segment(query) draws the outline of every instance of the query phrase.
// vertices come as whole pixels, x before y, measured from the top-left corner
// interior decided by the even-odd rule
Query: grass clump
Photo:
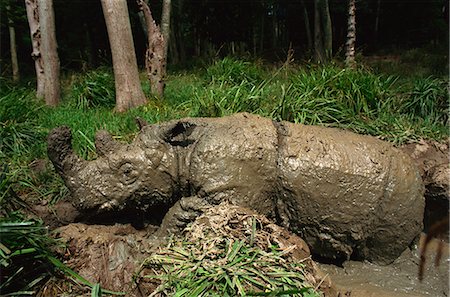
[[[413,80],[412,89],[407,94],[406,98],[403,100],[402,105],[401,112],[405,114],[409,114],[418,118],[427,119],[433,122],[439,122],[446,123],[448,119],[449,104],[448,87],[446,81],[431,77],[426,77]]]
[[[226,83],[231,85],[240,84],[244,81],[246,82],[253,83],[261,81],[265,76],[264,71],[255,63],[244,61],[229,57],[226,57],[223,59],[215,61],[212,65],[206,68],[205,79],[206,83]]]
[[[113,73],[111,71],[104,68],[100,68],[85,73],[77,78],[72,87],[71,94],[74,106],[79,109],[86,109],[96,107],[113,107],[115,103],[115,86]]]
[[[32,149],[36,148],[36,144],[41,142],[44,135],[43,131],[37,122],[35,116],[39,111],[41,107],[34,99],[32,91],[28,89],[19,87],[13,87],[3,86],[0,93],[0,158],[9,158],[25,156],[29,154]]]
[[[210,242],[206,241],[200,243],[173,242],[168,249],[147,259],[144,265],[152,268],[161,269],[163,274],[151,276],[145,276],[160,279],[162,283],[152,296],[157,293],[161,293],[165,296],[187,296],[191,297],[198,296],[304,296],[317,297],[321,295],[305,282],[304,267],[303,263],[287,263],[281,252],[277,250],[277,246],[272,246],[272,251],[266,252],[257,247],[252,247],[242,241],[223,241],[219,243],[215,242],[212,251],[204,248],[210,246]]]
[[[52,261],[56,260],[52,255],[51,250],[57,247],[59,243],[49,235],[48,229],[44,226],[40,220],[26,219],[20,212],[13,212],[5,216],[0,218],[0,265],[2,270],[0,290],[2,294],[14,296],[35,295],[38,287],[51,275],[53,267]]]
[[[247,209],[223,203],[220,205],[209,209],[190,226],[186,228],[183,238],[171,239],[168,245],[145,260],[142,266],[145,272],[143,278],[153,280],[159,283],[158,288],[149,296],[182,296],[186,297],[203,296],[299,296],[318,297],[323,295],[317,290],[323,282],[317,279],[311,264],[309,254],[304,252],[300,255],[296,254],[301,249],[302,241],[289,242],[286,231],[272,223],[266,218]]]

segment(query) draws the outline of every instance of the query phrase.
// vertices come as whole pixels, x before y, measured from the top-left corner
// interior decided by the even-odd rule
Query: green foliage
[[[364,70],[348,70],[330,66],[325,68],[314,68],[307,71],[300,70],[292,76],[288,91],[285,95],[281,97],[277,107],[272,113],[274,117],[280,120],[285,120],[309,124],[317,124],[321,123],[332,124],[341,124],[348,123],[360,118],[369,119],[374,118],[379,112],[381,106],[389,100],[391,94],[389,92],[392,85],[395,81],[392,77],[386,77],[378,76]]]
[[[448,118],[449,100],[449,95],[447,83],[439,79],[430,77],[415,79],[412,89],[403,101],[402,112],[414,116],[432,121],[441,122],[446,122]]]
[[[13,212],[4,217],[0,217],[0,263],[2,271],[0,289],[3,294],[10,294],[14,292],[14,295],[36,295],[35,289],[45,280],[49,277],[52,268],[48,259],[51,255],[50,250],[58,246],[58,242],[48,235],[48,231],[39,220],[32,220],[26,219],[20,212]]]
[[[286,261],[285,256],[274,247],[269,251],[262,250],[258,247],[249,245],[243,241],[222,240],[218,245],[215,237],[213,245],[205,241],[192,243],[177,241],[171,242],[167,248],[151,256],[145,260],[143,267],[152,268],[160,272],[155,275],[147,275],[143,277],[160,280],[161,284],[151,295],[161,294],[165,296],[191,297],[200,296],[300,296],[319,297],[321,293],[317,292],[306,282],[304,264]]]
[[[111,71],[101,68],[87,72],[78,77],[72,87],[71,94],[75,100],[74,101],[75,107],[79,109],[86,109],[94,107],[113,107],[115,103],[115,94],[114,77]]]
[[[10,156],[14,155],[18,156],[26,154],[41,141],[44,135],[42,130],[37,125],[34,115],[39,111],[40,107],[33,99],[31,91],[23,88],[18,88],[3,86],[0,95],[0,157]]]
[[[207,67],[205,77],[205,82],[220,83],[226,83],[231,85],[240,84],[244,81],[252,83],[257,82],[262,80],[264,76],[264,72],[257,64],[235,59],[230,57],[223,58],[225,59],[215,61],[211,66]]]

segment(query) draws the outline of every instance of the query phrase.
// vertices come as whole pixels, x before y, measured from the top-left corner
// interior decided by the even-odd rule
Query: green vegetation
[[[159,280],[160,284],[151,296],[161,293],[165,296],[189,297],[204,296],[300,296],[317,297],[322,296],[306,282],[304,265],[298,262],[286,261],[286,255],[279,251],[275,245],[270,251],[265,251],[255,246],[250,245],[244,241],[237,241],[214,238],[191,243],[173,240],[167,248],[151,256],[143,262],[143,267],[153,269],[159,273],[152,275],[147,275],[143,277]]]
[[[101,68],[84,74],[78,74],[64,82],[63,103],[57,108],[46,107],[36,101],[33,89],[29,86],[15,86],[3,80],[0,85],[0,201],[3,217],[0,223],[1,239],[0,248],[2,269],[7,266],[10,272],[8,279],[2,279],[2,286],[13,285],[21,290],[30,291],[43,280],[39,277],[31,278],[22,277],[25,263],[37,260],[39,271],[51,272],[58,260],[52,257],[49,251],[55,247],[56,241],[52,240],[40,221],[26,219],[18,210],[25,208],[27,203],[45,200],[51,204],[68,193],[60,178],[46,161],[46,136],[52,128],[62,125],[70,125],[73,135],[73,144],[76,151],[87,159],[95,159],[94,134],[98,129],[108,129],[118,140],[131,141],[138,131],[134,119],[138,116],[151,123],[189,116],[215,117],[240,112],[251,112],[276,119],[306,124],[333,126],[375,136],[398,144],[421,138],[441,140],[449,136],[448,123],[448,80],[439,76],[427,75],[398,76],[379,74],[367,68],[362,67],[356,70],[345,70],[335,65],[327,66],[299,66],[287,65],[274,69],[262,63],[252,63],[230,58],[226,58],[206,67],[189,72],[174,72],[169,75],[164,100],[150,98],[147,105],[122,114],[114,113],[114,82],[110,71]],[[252,248],[241,246],[238,252],[249,261],[260,261],[261,252]],[[229,286],[240,287],[236,281],[228,283],[224,275],[221,281],[219,291]],[[39,170],[32,170],[32,163],[40,159],[44,160],[45,166]],[[172,282],[180,276],[181,271],[166,271],[173,277]],[[196,280],[192,278],[186,291],[196,287]],[[93,292],[100,292],[99,286],[93,286]],[[196,254],[190,254],[182,261],[187,261]],[[19,283],[16,279],[24,279],[27,283]],[[193,246],[182,246],[184,250]],[[148,90],[148,82],[143,87]],[[59,268],[70,275],[69,271]],[[227,275],[232,280],[234,275]]]

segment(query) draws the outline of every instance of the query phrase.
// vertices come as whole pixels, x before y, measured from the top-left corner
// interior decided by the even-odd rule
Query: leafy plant
[[[101,106],[108,107],[113,107],[115,103],[115,98],[114,75],[109,71],[101,68],[99,69],[90,71],[79,77],[72,87],[71,94],[75,99],[75,107],[79,109],[84,109]]]

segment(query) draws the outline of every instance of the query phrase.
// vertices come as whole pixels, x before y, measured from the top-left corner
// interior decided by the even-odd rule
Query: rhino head
[[[116,142],[108,132],[102,130],[97,132],[95,142],[98,159],[87,161],[77,155],[72,148],[71,140],[72,136],[69,128],[64,126],[52,130],[48,137],[48,155],[56,170],[63,178],[71,193],[71,199],[76,208],[82,212],[94,215],[106,213],[115,213],[119,211],[134,211],[145,212],[161,210],[161,206],[169,206],[173,204],[176,196],[175,187],[177,174],[176,159],[174,149],[160,138],[150,126],[142,128],[149,130],[146,134],[141,133],[133,143],[129,144]]]

